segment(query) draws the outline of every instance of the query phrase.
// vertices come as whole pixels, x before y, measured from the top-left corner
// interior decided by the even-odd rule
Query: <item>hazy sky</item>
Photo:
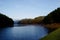
[[[29,18],[33,18],[38,16],[42,16],[46,15],[50,12],[58,7],[60,7],[60,0],[0,0],[0,12],[14,19],[18,19]]]

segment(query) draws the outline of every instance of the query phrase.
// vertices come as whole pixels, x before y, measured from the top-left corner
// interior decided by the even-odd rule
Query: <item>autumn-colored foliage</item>
[[[33,19],[23,19],[18,22],[18,24],[40,24],[40,23],[44,18],[44,16],[41,16],[37,17]]]

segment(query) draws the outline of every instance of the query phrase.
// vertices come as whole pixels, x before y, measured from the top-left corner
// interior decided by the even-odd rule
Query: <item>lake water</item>
[[[20,26],[10,27],[2,29],[0,29],[0,40],[38,40],[48,34],[47,31],[47,29],[41,26],[35,25],[29,25],[25,26]]]

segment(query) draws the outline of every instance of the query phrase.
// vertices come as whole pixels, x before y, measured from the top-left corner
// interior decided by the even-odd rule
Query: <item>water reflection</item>
[[[1,30],[0,31],[0,40],[39,40],[37,39],[41,38],[47,34],[47,29],[46,29],[43,27],[31,25],[27,26],[21,27],[17,27],[5,28]]]

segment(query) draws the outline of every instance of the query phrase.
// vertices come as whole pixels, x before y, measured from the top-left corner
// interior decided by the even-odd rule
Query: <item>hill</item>
[[[9,27],[13,26],[14,22],[12,19],[5,15],[1,13],[0,14],[0,28],[8,27],[11,26]]]
[[[25,25],[28,24],[26,25],[31,24],[39,24],[39,26],[42,20],[43,20],[45,16],[39,16],[37,17],[33,18],[35,19],[23,19],[18,22],[18,24],[23,24]]]
[[[58,8],[56,9],[51,12],[46,16],[45,17],[42,21],[41,23],[46,27],[51,30],[53,31],[53,29],[56,30],[54,29],[60,28],[60,8]]]

